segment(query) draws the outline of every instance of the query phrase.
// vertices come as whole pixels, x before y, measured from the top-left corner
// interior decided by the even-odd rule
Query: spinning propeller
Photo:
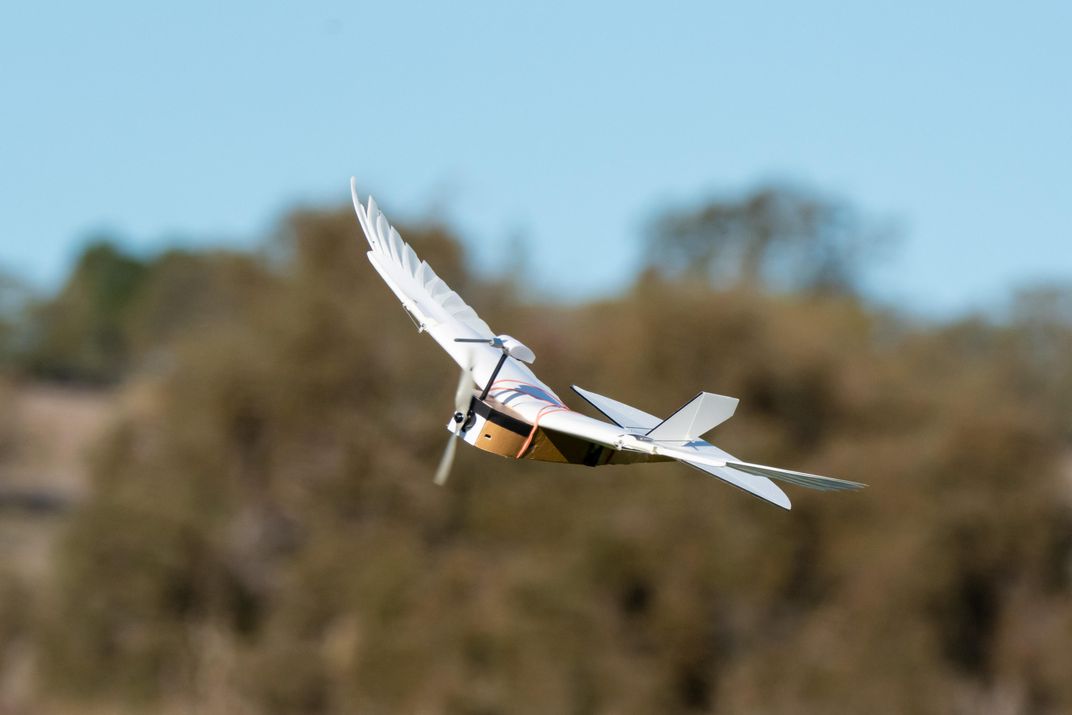
[[[435,472],[434,483],[438,485],[445,484],[452,466],[456,450],[456,444],[467,421],[472,393],[473,381],[468,368],[462,370],[455,394],[455,411],[453,417],[455,425],[452,435],[448,442],[444,453]]]

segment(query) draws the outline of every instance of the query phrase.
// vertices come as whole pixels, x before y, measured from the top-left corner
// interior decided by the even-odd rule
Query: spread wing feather
[[[400,300],[411,308],[416,307],[425,316],[437,322],[453,320],[463,324],[480,337],[493,338],[495,334],[470,306],[437,275],[428,263],[420,260],[414,251],[401,237],[397,230],[391,226],[373,198],[369,196],[367,207],[362,205],[358,198],[355,181],[350,179],[355,211],[370,246],[369,257],[399,295]]]

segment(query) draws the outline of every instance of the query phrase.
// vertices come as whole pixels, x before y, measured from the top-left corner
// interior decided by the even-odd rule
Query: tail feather
[[[823,491],[833,491],[856,490],[868,486],[862,483],[761,465],[732,461],[727,461],[726,466],[752,475],[766,477],[808,488]]]

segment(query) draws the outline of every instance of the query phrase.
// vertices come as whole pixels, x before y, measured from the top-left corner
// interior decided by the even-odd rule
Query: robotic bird
[[[355,179],[351,179],[352,202],[370,247],[367,257],[422,333],[426,332],[462,367],[455,397],[455,410],[447,426],[452,434],[435,475],[436,484],[444,484],[449,474],[458,440],[503,457],[594,466],[677,460],[785,509],[792,507],[788,497],[773,480],[819,490],[854,490],[865,484],[745,462],[700,438],[733,415],[739,400],[702,391],[665,420],[575,385],[571,389],[611,421],[607,423],[573,411],[527,367],[536,360],[533,351],[510,335],[497,335],[401,238],[370,196],[366,207],[359,199]]]

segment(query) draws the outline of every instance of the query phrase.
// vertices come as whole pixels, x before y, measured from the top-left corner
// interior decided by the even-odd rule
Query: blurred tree
[[[166,361],[174,340],[193,329],[203,330],[212,325],[235,322],[246,315],[261,300],[264,293],[272,289],[275,278],[269,267],[255,255],[216,250],[203,252],[170,250],[146,262],[141,288],[126,310],[122,326],[130,357],[137,361],[140,367],[151,367]]]
[[[863,264],[892,236],[890,229],[864,218],[852,205],[802,189],[784,185],[763,186],[740,198],[716,198],[696,209],[668,211],[655,220],[649,245],[650,264],[670,275],[699,277],[712,281],[715,285],[824,293],[851,293],[857,290]]]
[[[10,274],[0,270],[0,370],[11,366],[25,339],[25,326],[27,306],[30,301],[30,291],[22,282]]]
[[[55,297],[34,305],[19,319],[23,345],[13,352],[14,359],[29,373],[45,379],[108,384],[131,372],[136,367],[166,367],[171,340],[193,326],[200,328],[222,321],[233,321],[273,281],[270,269],[254,256],[223,251],[195,252],[172,250],[148,259],[135,258],[105,239],[91,243],[84,251],[67,281]]]
[[[409,322],[365,260],[351,211],[293,213],[266,257],[172,255],[146,270],[124,322],[139,352],[165,341],[172,368],[141,373],[127,385],[126,411],[93,459],[93,486],[60,545],[55,587],[39,599],[39,665],[48,692],[89,693],[139,712],[161,704],[196,712],[692,713],[696,712],[923,713],[1072,710],[1070,635],[1072,631],[1072,527],[1062,434],[1070,405],[1058,396],[1042,411],[1037,395],[1056,384],[1022,350],[1033,318],[913,326],[840,292],[857,281],[850,255],[809,265],[809,292],[843,270],[836,296],[765,291],[796,238],[743,239],[731,270],[757,277],[754,291],[714,291],[709,281],[675,281],[666,265],[652,271],[625,295],[582,306],[517,305],[508,286],[489,286],[468,276],[460,244],[441,226],[401,227],[404,236],[494,327],[522,336],[540,355],[539,373],[556,389],[574,382],[665,415],[702,387],[743,398],[738,414],[713,437],[744,456],[870,482],[872,488],[852,495],[792,491],[794,511],[781,512],[671,464],[599,469],[507,462],[464,449],[449,489],[434,489],[429,479],[443,442],[455,367]],[[186,297],[203,290],[222,297],[183,318]]]
[[[1007,369],[1015,380],[1014,386],[1048,414],[1049,421],[1062,425],[1062,434],[1072,444],[1072,421],[1065,419],[1072,401],[1072,362],[1068,359],[1072,352],[1072,285],[1048,284],[1020,291],[1013,298],[1008,335],[1008,352],[1013,355]]]
[[[129,347],[124,326],[130,307],[142,286],[146,271],[144,262],[124,252],[108,239],[96,239],[87,246],[65,284],[55,297],[37,306],[33,317],[25,363],[32,373],[51,379],[97,382],[109,382],[118,378],[128,363]]]

